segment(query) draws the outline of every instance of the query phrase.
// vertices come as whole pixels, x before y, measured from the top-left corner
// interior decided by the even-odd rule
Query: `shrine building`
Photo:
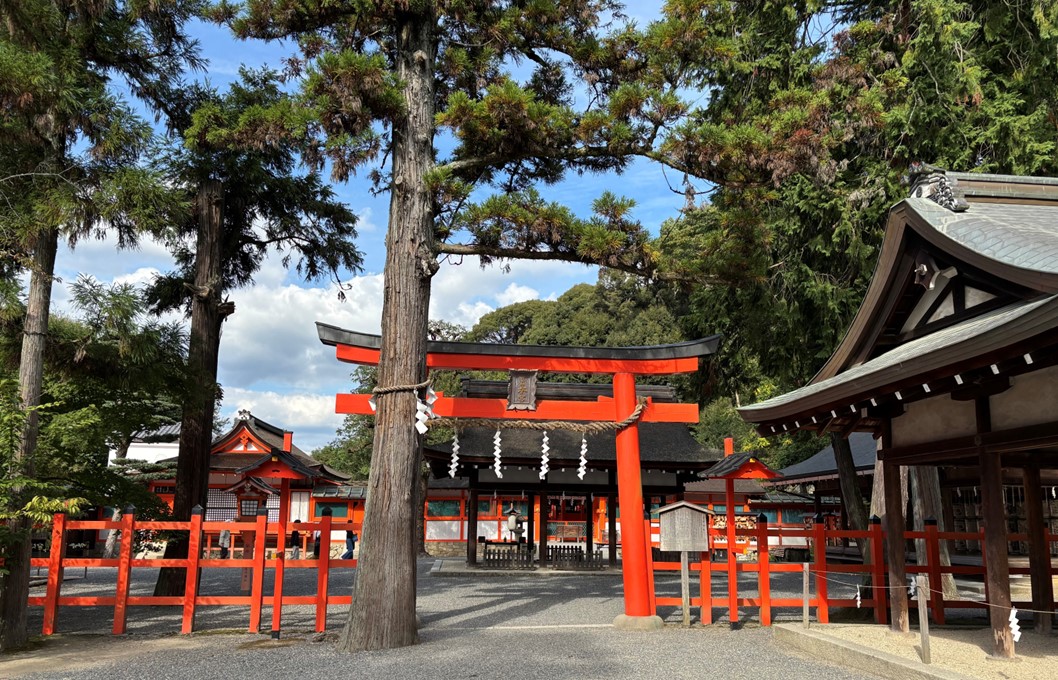
[[[1058,508],[1050,492],[1058,480],[1058,422],[1053,405],[1058,401],[1058,179],[957,173],[921,166],[912,171],[911,196],[891,208],[877,265],[866,296],[843,341],[812,381],[799,389],[739,410],[764,436],[805,430],[849,436],[856,431],[874,435],[885,493],[886,535],[900,535],[906,524],[900,490],[901,468],[919,466],[943,467],[960,488],[973,489],[973,497],[958,505],[983,529],[982,557],[987,570],[986,585],[997,656],[1012,656],[1010,575],[1011,533],[1025,536],[1037,629],[1050,630],[1053,608],[1051,549],[1047,539],[1048,523],[1058,521]],[[888,541],[889,583],[906,584],[903,541]],[[889,588],[893,628],[907,630],[907,590]],[[1018,483],[1023,517],[1012,504],[1004,484]]]

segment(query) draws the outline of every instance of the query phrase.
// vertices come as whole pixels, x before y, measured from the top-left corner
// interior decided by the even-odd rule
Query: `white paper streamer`
[[[579,465],[577,474],[579,479],[582,481],[586,473],[587,465],[587,457],[586,459],[587,447],[586,436],[582,433],[582,441],[580,451]]]
[[[419,434],[422,435],[426,433],[428,429],[426,423],[429,419],[428,410],[428,406],[421,400],[417,399],[416,406],[415,423],[415,427]]]
[[[862,588],[858,585],[857,584],[856,595],[856,605],[857,609],[861,609],[861,593],[860,588]]]
[[[541,480],[545,479],[549,470],[549,457],[548,455],[549,449],[547,432],[545,430],[543,433],[541,448],[542,453],[541,458],[541,462],[539,476]]]
[[[501,469],[501,431],[497,429],[494,436],[494,463],[493,468],[498,479],[503,477]]]
[[[1011,631],[1014,643],[1020,641],[1021,632],[1017,617],[1017,611],[1016,607],[1012,607],[1009,616],[1009,627]]]
[[[459,449],[460,447],[458,437],[458,432],[453,434],[452,453],[449,469],[450,478],[455,478],[459,465]]]

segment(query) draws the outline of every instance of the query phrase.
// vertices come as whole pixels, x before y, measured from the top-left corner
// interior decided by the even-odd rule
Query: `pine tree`
[[[13,249],[20,265],[31,272],[19,377],[20,396],[28,417],[14,465],[18,473],[32,477],[32,461],[37,441],[44,350],[56,253],[60,234],[74,239],[105,227],[117,231],[120,244],[128,246],[147,225],[164,225],[178,205],[170,202],[166,188],[155,175],[134,165],[152,135],[149,128],[110,87],[111,77],[121,77],[134,95],[158,111],[172,92],[175,77],[187,67],[198,65],[194,43],[184,35],[182,25],[202,8],[202,0],[150,3],[111,0],[89,3],[66,0],[27,0],[0,5],[0,134],[0,165],[6,173],[0,186],[6,200],[0,202],[5,232],[0,235],[0,249]],[[29,542],[22,539],[4,554],[8,571],[0,581],[0,651],[23,646],[27,638],[25,614],[29,569]],[[10,526],[14,533],[26,536],[26,526]]]
[[[355,217],[314,172],[298,175],[299,137],[281,132],[284,126],[297,124],[274,73],[243,71],[241,79],[222,94],[206,86],[187,87],[179,106],[174,108],[172,122],[179,133],[178,146],[166,154],[165,169],[176,185],[188,187],[188,198],[194,206],[192,217],[177,226],[170,242],[179,270],[158,279],[152,291],[155,312],[184,308],[191,319],[186,392],[182,415],[173,513],[176,520],[188,520],[195,505],[206,507],[215,409],[218,397],[217,370],[222,323],[236,308],[226,295],[238,288],[252,284],[254,275],[270,250],[283,252],[283,265],[293,264],[297,272],[310,281],[359,269],[360,254],[353,244]],[[179,594],[185,583],[182,569],[164,569],[155,588],[158,595]],[[171,539],[166,546],[166,558],[186,557],[187,543]]]
[[[476,256],[484,263],[512,258],[565,260],[593,264],[660,279],[683,278],[632,217],[632,202],[606,192],[595,200],[593,217],[583,217],[545,198],[546,187],[573,173],[622,171],[637,157],[661,163],[689,176],[717,182],[766,183],[803,160],[799,150],[788,151],[790,124],[777,115],[767,136],[752,126],[708,119],[693,103],[707,99],[718,66],[727,58],[732,35],[708,31],[707,2],[670,3],[670,16],[641,30],[624,19],[619,5],[611,0],[456,1],[443,3],[426,0],[337,4],[320,0],[249,0],[242,8],[224,7],[216,13],[244,37],[295,40],[302,51],[289,70],[300,78],[300,104],[312,113],[305,134],[320,139],[308,161],[330,167],[337,180],[368,167],[379,188],[390,191],[379,383],[386,387],[414,385],[423,380],[431,278],[446,257]],[[412,392],[395,392],[379,400],[361,559],[351,617],[340,644],[346,650],[391,648],[416,642],[413,511],[405,490],[412,488],[419,470],[419,442],[408,415],[415,410]],[[714,272],[696,272],[699,282],[723,281]],[[455,148],[439,158],[436,149],[450,140]],[[756,153],[752,168],[741,162]],[[746,237],[733,228],[730,238]]]

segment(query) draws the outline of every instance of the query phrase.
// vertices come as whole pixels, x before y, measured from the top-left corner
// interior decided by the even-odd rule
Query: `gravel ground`
[[[934,666],[984,680],[1052,680],[1058,676],[1058,639],[1053,635],[1040,635],[1031,630],[1031,620],[1021,620],[1022,637],[1015,645],[1016,660],[1002,661],[989,658],[993,649],[993,636],[990,628],[930,628],[931,662]],[[875,626],[832,625],[813,628],[816,632],[917,662],[921,660],[920,634],[915,627],[909,635],[891,634],[886,627]]]
[[[345,677],[450,678],[661,678],[688,678],[721,673],[725,678],[833,678],[837,680],[868,677],[817,661],[799,657],[772,644],[770,632],[751,622],[734,631],[728,626],[695,627],[687,631],[672,624],[656,634],[615,631],[609,624],[623,609],[621,575],[525,576],[439,578],[428,576],[434,560],[421,561],[418,604],[422,623],[421,644],[405,649],[347,655],[336,652],[333,640],[344,618],[344,607],[332,607],[329,634],[322,642],[312,642],[313,607],[284,607],[284,637],[277,642],[259,634],[219,634],[223,630],[246,629],[247,607],[204,607],[196,621],[202,633],[187,637],[173,635],[179,628],[179,610],[174,607],[130,607],[129,636],[118,638],[97,634],[110,630],[112,608],[65,608],[59,611],[60,635],[31,651],[0,660],[0,677],[71,678],[151,678],[310,677],[340,673]],[[113,591],[113,570],[90,570],[87,579],[69,579],[62,588],[65,595],[107,594]],[[208,594],[232,593],[237,586],[237,574],[208,569],[203,576],[203,591]],[[285,586],[285,593],[306,594],[314,591],[314,573],[294,569]],[[772,587],[776,595],[800,593],[800,575],[792,574]],[[155,575],[150,569],[134,572],[133,591],[149,593]],[[678,577],[659,576],[659,594],[678,595]],[[352,582],[352,572],[339,574],[335,592],[347,591]],[[681,621],[680,609],[670,606],[660,612],[669,623]],[[30,630],[39,630],[41,608],[32,608]],[[714,576],[713,589],[726,589],[723,577]],[[746,578],[745,592],[753,592],[751,578]]]

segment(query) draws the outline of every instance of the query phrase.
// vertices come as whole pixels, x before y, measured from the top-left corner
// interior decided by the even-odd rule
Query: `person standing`
[[[341,559],[349,559],[353,558],[357,537],[354,531],[346,531],[346,551],[342,554]]]
[[[227,559],[230,553],[231,539],[231,533],[229,529],[225,528],[221,530],[218,539],[218,544],[220,548],[220,559]]]
[[[296,560],[300,558],[301,535],[297,528],[295,527],[290,536],[290,543],[292,548],[291,559]],[[293,524],[297,525],[300,524],[300,520],[296,519]]]
[[[313,559],[319,559],[320,555],[321,547],[321,534],[319,530],[316,530],[313,535]]]

